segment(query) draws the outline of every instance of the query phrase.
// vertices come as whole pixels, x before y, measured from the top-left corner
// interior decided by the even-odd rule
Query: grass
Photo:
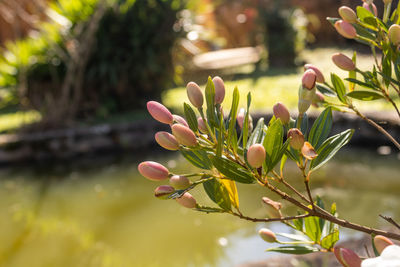
[[[240,92],[240,107],[245,107],[246,103],[246,96],[249,91],[252,95],[252,110],[262,112],[271,111],[273,105],[278,102],[282,102],[290,109],[294,111],[297,109],[297,94],[298,88],[301,82],[301,77],[303,72],[303,68],[291,70],[271,70],[264,73],[251,74],[244,78],[230,81],[225,79],[226,92],[226,96],[223,107],[227,111],[229,111],[232,99],[232,93],[236,85]],[[320,68],[325,75],[325,79],[329,80],[329,73],[333,72],[337,74],[341,77],[346,77],[347,73],[337,68],[331,61],[331,55],[336,52],[341,52],[351,57],[353,52],[348,49],[344,50],[335,48],[320,48],[316,49],[303,51],[302,57],[306,63],[310,63]],[[178,87],[166,91],[163,96],[163,103],[178,112],[183,112],[182,106],[183,102],[189,102],[184,87]],[[359,102],[355,101],[356,105],[362,110],[390,110],[391,106],[383,101],[379,101]],[[361,69],[367,70],[373,61],[371,56],[363,54],[358,54],[357,59],[357,66]],[[205,84],[200,86],[204,88]]]
[[[1,114],[0,117],[0,133],[7,133],[15,131],[15,130],[20,128],[25,125],[37,122],[41,120],[41,116],[39,112],[31,110],[29,111],[19,111],[12,113]]]

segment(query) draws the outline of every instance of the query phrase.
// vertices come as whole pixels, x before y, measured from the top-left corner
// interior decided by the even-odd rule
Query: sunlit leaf
[[[346,89],[344,84],[340,77],[333,73],[331,73],[331,81],[334,88],[337,94],[338,99],[343,103],[347,104],[347,100],[345,95],[346,93]]]
[[[270,248],[265,251],[274,252],[276,252],[288,254],[295,254],[297,255],[306,254],[319,251],[319,249],[314,247],[308,246],[281,246],[283,247]]]
[[[384,98],[384,96],[376,92],[370,91],[366,91],[359,90],[351,92],[345,94],[349,97],[360,100],[366,101],[370,101]]]
[[[209,169],[209,171],[212,167],[212,164],[206,152],[202,150],[190,150],[192,151],[184,150],[180,150],[182,154],[185,158],[186,159],[195,166],[202,169]]]
[[[223,209],[228,211],[231,210],[231,203],[229,193],[224,184],[219,181],[220,180],[214,179],[210,179],[203,183],[203,186],[205,191],[212,201],[214,202]]]
[[[195,132],[198,130],[198,124],[197,119],[195,113],[191,107],[186,103],[184,103],[184,111],[186,119],[191,130]]]
[[[235,181],[228,179],[220,179],[221,183],[225,186],[229,194],[230,200],[233,206],[237,209],[239,209],[239,198],[237,189]]]
[[[318,242],[320,239],[322,230],[319,223],[319,218],[314,216],[311,216],[304,219],[304,221],[305,231],[308,237],[312,240],[316,242]]]
[[[278,160],[279,154],[280,154],[283,141],[283,127],[282,123],[280,119],[278,119],[268,128],[264,139],[263,145],[265,149],[266,153],[266,164],[267,168],[266,172],[268,172],[273,169],[274,165],[274,163],[280,160],[280,157]]]
[[[315,149],[318,150],[318,149],[328,136],[331,130],[332,124],[332,109],[329,107],[323,111],[315,121],[312,127],[308,136],[308,140]]]
[[[210,156],[212,162],[215,167],[220,172],[225,176],[230,179],[236,181],[240,183],[250,184],[256,182],[256,181],[253,175],[249,171],[245,169],[239,164],[227,159],[213,156]]]
[[[336,230],[335,231],[324,237],[321,241],[321,246],[326,249],[331,249],[336,243],[339,239],[339,232],[340,231]]]

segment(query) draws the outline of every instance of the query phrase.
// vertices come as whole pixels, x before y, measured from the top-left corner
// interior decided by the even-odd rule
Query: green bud
[[[190,180],[187,177],[179,175],[175,175],[171,177],[169,181],[170,185],[177,189],[184,189],[188,188],[191,184]]]
[[[400,43],[400,25],[396,24],[392,24],[394,25],[391,25],[388,31],[389,41],[395,45],[399,45]]]
[[[272,243],[276,242],[277,240],[276,235],[270,230],[266,228],[263,228],[259,230],[259,234],[262,239],[267,242]]]
[[[254,144],[250,146],[247,152],[247,160],[250,166],[254,167],[252,168],[257,168],[261,167],[266,157],[266,153],[264,147],[260,144]]]

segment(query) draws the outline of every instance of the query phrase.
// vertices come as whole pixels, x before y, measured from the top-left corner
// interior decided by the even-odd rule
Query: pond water
[[[202,266],[233,266],[246,262],[264,259],[272,255],[263,251],[271,245],[258,238],[257,230],[265,225],[248,222],[223,214],[205,214],[186,209],[171,201],[162,201],[153,197],[153,189],[161,184],[149,181],[137,174],[137,160],[125,159],[111,162],[99,160],[87,167],[56,166],[50,172],[47,167],[26,169],[18,168],[0,170],[0,266],[27,267],[62,266]],[[400,191],[399,156],[394,154],[384,156],[368,151],[349,152],[345,150],[340,152],[332,162],[314,174],[311,183],[315,191],[329,204],[336,199],[340,216],[369,226],[383,226],[388,225],[377,217],[380,211],[400,219]],[[241,207],[248,215],[260,217],[265,216],[260,200],[263,195],[278,200],[275,196],[261,188],[246,185],[238,187]],[[158,155],[142,155],[140,161],[152,159],[161,162],[177,173],[188,172],[191,168],[177,153]],[[302,190],[301,178],[294,165],[289,165],[285,172],[289,180]],[[203,194],[194,193],[199,203],[211,204]],[[278,224],[269,224],[268,227],[276,231],[288,231]],[[344,232],[345,237],[351,236],[353,232]],[[286,212],[296,212],[287,208]]]

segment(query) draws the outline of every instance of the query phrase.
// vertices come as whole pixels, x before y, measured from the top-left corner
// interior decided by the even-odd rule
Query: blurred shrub
[[[179,33],[173,30],[177,12],[184,6],[183,1],[175,0],[111,0],[103,3],[103,11],[97,25],[93,25],[99,0],[58,0],[51,5],[47,13],[51,21],[42,24],[40,32],[33,34],[27,39],[7,44],[7,48],[0,60],[0,85],[3,91],[0,96],[19,103],[23,106],[39,110],[49,123],[57,124],[69,118],[85,117],[96,115],[104,116],[114,112],[136,109],[144,105],[147,99],[159,98],[162,90],[172,83],[174,74],[171,59],[171,49]],[[95,29],[93,46],[88,35]]]

